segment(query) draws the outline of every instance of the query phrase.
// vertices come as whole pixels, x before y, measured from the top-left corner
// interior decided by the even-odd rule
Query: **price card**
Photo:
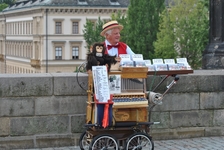
[[[130,61],[131,59],[130,55],[128,54],[120,54],[119,57],[120,57],[122,61]]]
[[[175,64],[175,60],[173,59],[164,59],[164,63],[167,64]]]
[[[143,60],[143,55],[141,54],[136,54],[132,55],[133,62],[134,61],[138,61]]]
[[[153,59],[152,62],[153,60],[153,64],[163,64],[163,59]]]
[[[151,65],[151,60],[144,60],[146,65],[146,66]]]
[[[177,63],[189,64],[188,63],[186,58],[176,58]]]

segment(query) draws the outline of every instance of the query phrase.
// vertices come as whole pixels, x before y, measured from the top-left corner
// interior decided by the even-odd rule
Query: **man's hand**
[[[118,63],[119,61],[120,63],[121,59],[120,57],[116,57],[115,59]]]

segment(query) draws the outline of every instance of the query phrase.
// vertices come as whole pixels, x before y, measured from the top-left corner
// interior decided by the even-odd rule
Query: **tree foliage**
[[[83,31],[84,35],[84,39],[85,39],[87,44],[87,48],[90,49],[91,45],[92,45],[96,42],[103,42],[104,40],[104,36],[103,38],[100,34],[102,30],[102,27],[104,23],[104,21],[99,18],[101,17],[98,17],[98,19],[96,23],[95,23],[90,20],[86,19],[86,24],[84,25],[84,29]]]
[[[3,10],[8,7],[8,5],[4,3],[0,3],[0,12]]]
[[[174,29],[173,24],[170,20],[170,13],[168,9],[165,9],[161,15],[161,18],[159,26],[159,31],[157,34],[157,41],[154,42],[155,52],[154,58],[175,58],[177,57],[177,53],[174,47],[174,40],[175,42],[174,35]]]
[[[4,10],[6,8],[10,5],[14,4],[16,1],[14,0],[0,0],[0,11]]]
[[[170,5],[170,13],[167,15],[163,15],[163,19],[160,25],[160,31],[157,35],[158,39],[154,44],[155,46],[156,56],[160,55],[164,58],[171,58],[180,57],[185,57],[188,61],[192,68],[199,68],[201,65],[202,53],[204,49],[208,42],[208,9],[207,5],[204,0],[175,0],[175,5]],[[169,28],[163,28],[163,24],[170,25]],[[164,52],[167,44],[168,44],[167,49],[168,52]],[[170,23],[165,23],[168,19]],[[171,43],[167,43],[168,38]],[[167,31],[170,30],[171,32]],[[173,49],[172,46],[170,46],[173,45]]]
[[[10,5],[14,4],[16,1],[17,0],[0,0],[0,4],[4,4],[3,3]]]
[[[127,43],[135,53],[143,54],[144,59],[153,58],[154,53],[154,49],[153,42],[156,41],[156,36],[158,29],[160,14],[164,9],[165,8],[164,4],[164,0],[130,0],[130,3],[128,8],[127,23],[126,27],[128,32],[127,37]]]

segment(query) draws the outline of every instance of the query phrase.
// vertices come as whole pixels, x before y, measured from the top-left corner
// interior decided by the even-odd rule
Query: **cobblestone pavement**
[[[224,136],[220,136],[222,137],[204,137],[196,138],[184,139],[166,140],[154,141],[154,150],[224,150]],[[59,148],[51,148],[33,149],[25,149],[28,150],[79,150],[79,147],[61,147]],[[16,149],[19,150],[23,150],[21,149]]]
[[[171,140],[167,140],[155,141],[154,144],[154,149],[157,150],[224,150],[224,136],[220,137],[203,137],[197,138],[185,139]]]

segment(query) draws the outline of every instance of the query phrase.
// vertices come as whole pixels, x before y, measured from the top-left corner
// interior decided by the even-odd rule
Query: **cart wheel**
[[[118,150],[118,144],[116,138],[112,137],[114,136],[108,135],[104,134],[106,135],[99,135],[93,138],[92,142],[91,142],[89,150]]]
[[[90,139],[88,136],[88,135],[85,130],[81,135],[79,141],[79,146],[81,150],[88,150],[90,145],[91,140]]]
[[[128,138],[126,143],[125,150],[153,150],[154,148],[154,144],[152,140],[147,134],[140,132],[141,133],[136,133],[132,135]]]

